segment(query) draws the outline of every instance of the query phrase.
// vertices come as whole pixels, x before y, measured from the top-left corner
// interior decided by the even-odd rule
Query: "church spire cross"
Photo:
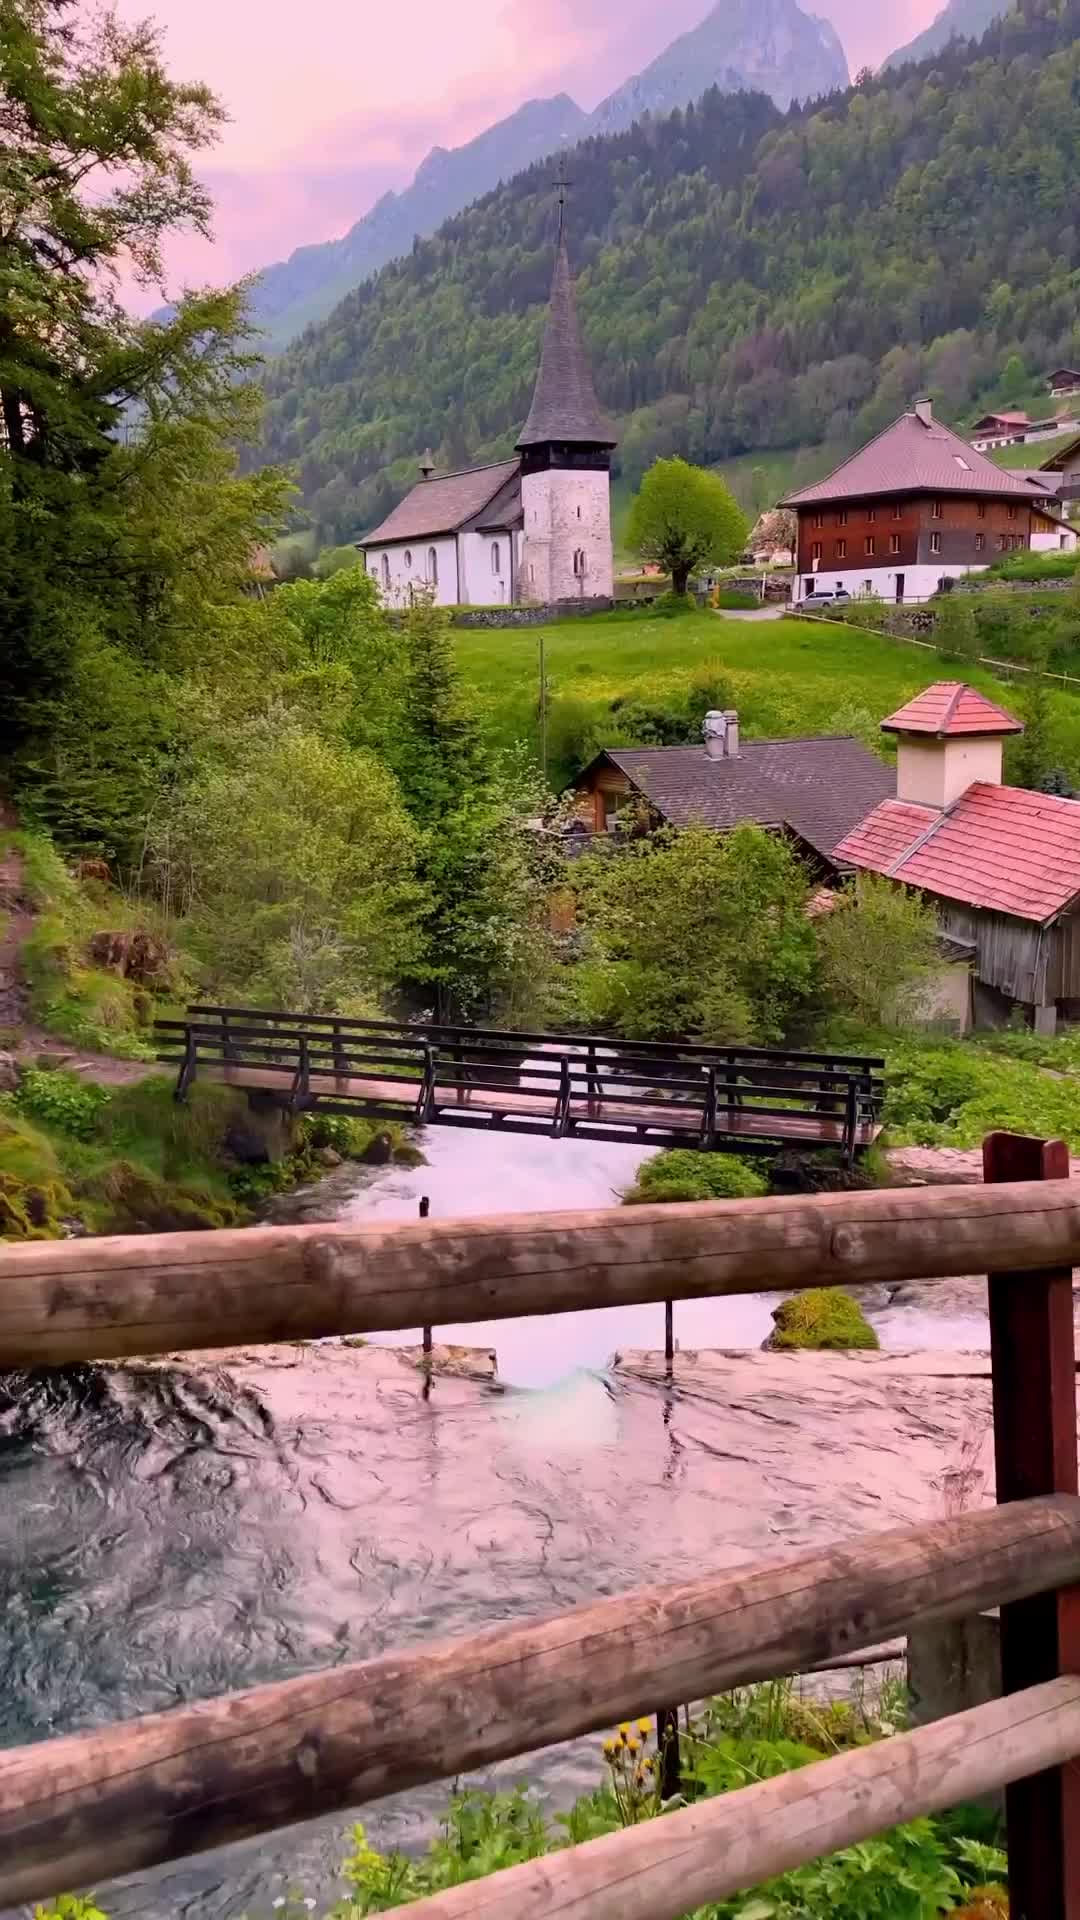
[[[566,197],[568,190],[574,185],[573,181],[565,177],[566,173],[565,157],[560,161],[559,172],[559,177],[551,183],[557,194],[557,202],[559,211],[558,232],[558,241],[562,243],[564,236]]]

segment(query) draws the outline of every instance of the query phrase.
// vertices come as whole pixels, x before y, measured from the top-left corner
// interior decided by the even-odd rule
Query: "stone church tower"
[[[531,410],[518,442],[523,526],[519,597],[539,604],[575,600],[607,600],[613,596],[613,561],[610,506],[610,460],[617,439],[597,402],[577,320],[573,283],[564,236],[560,230],[545,334]]]

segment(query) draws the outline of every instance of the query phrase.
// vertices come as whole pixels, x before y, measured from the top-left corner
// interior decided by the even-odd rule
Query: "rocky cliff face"
[[[666,113],[689,104],[714,84],[726,92],[750,88],[768,94],[784,109],[795,99],[810,99],[849,85],[848,65],[841,42],[830,24],[803,10],[794,0],[720,0],[700,26],[681,36],[648,67],[614,92],[592,115],[589,132],[609,133],[629,125],[645,112]]]
[[[1013,0],[950,0],[924,32],[889,56],[884,65],[888,68],[922,60],[940,51],[953,38],[979,38],[994,21],[1010,11]]]

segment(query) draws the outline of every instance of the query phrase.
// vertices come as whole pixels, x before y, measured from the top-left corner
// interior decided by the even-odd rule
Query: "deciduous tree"
[[[673,592],[684,595],[692,572],[705,565],[722,566],[734,561],[742,551],[749,533],[746,520],[721,476],[690,465],[680,458],[656,461],[646,475],[632,507],[627,536],[629,545],[643,558],[656,562],[671,575]]]

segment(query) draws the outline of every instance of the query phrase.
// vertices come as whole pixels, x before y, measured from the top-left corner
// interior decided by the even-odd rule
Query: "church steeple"
[[[542,449],[575,448],[611,451],[618,439],[598,404],[579,328],[572,275],[565,240],[560,231],[540,363],[529,416],[516,445],[523,454]],[[547,464],[557,463],[549,457]]]

